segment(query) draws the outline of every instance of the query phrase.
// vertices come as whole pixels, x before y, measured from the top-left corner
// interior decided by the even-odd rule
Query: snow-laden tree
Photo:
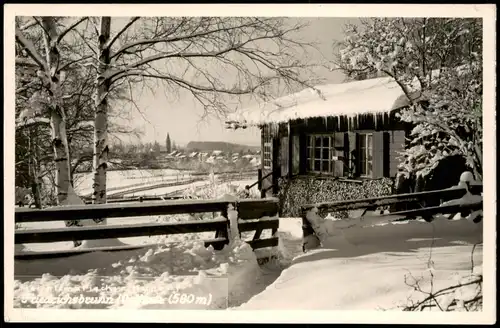
[[[94,56],[88,43],[88,18],[40,17],[17,17],[16,22],[16,156],[16,178],[28,175],[37,186],[34,190],[35,200],[40,204],[40,197],[36,191],[40,189],[40,180],[44,177],[44,191],[48,192],[55,188],[57,196],[57,205],[76,205],[84,203],[74,192],[74,176],[80,166],[93,159],[94,106],[93,99],[95,79],[97,72],[92,63]],[[117,135],[135,133],[133,129],[115,123],[109,126],[110,133]],[[125,102],[129,101],[120,85],[110,91],[108,98]],[[123,116],[119,106],[109,114],[114,118]],[[66,220],[66,226],[85,225],[88,223]],[[47,135],[46,131],[51,132],[51,136]]]
[[[361,21],[361,25],[347,25],[345,31],[345,39],[339,43],[339,54],[335,65],[350,78],[357,79],[369,78],[382,75],[394,78],[409,100],[411,105],[400,112],[400,120],[414,124],[414,128],[410,136],[410,143],[404,153],[405,162],[401,165],[405,172],[425,176],[435,168],[442,158],[457,155],[462,156],[473,171],[477,180],[482,178],[482,19],[465,18],[374,18]]]
[[[16,65],[37,65],[36,75],[42,87],[31,95],[29,99],[30,105],[26,107],[20,115],[18,123],[23,125],[28,119],[40,121],[39,117],[49,116],[52,135],[51,141],[53,148],[56,172],[57,204],[64,204],[71,190],[70,180],[69,151],[66,130],[66,112],[62,103],[63,98],[62,85],[66,79],[65,71],[69,66],[82,60],[79,56],[62,58],[60,46],[63,40],[71,30],[84,21],[86,18],[79,18],[73,21],[63,29],[58,28],[59,19],[47,16],[32,20],[21,26],[16,26],[15,36],[18,44],[22,46],[25,57],[16,58]],[[39,51],[40,47],[26,37],[24,30],[36,25],[40,26],[43,33],[42,38],[44,43],[43,48],[44,54]]]
[[[272,89],[292,88],[298,85],[311,87],[314,83],[309,75],[306,51],[311,45],[296,38],[295,32],[304,26],[289,24],[287,19],[263,17],[134,17],[127,19],[122,18],[100,17],[91,19],[98,37],[92,44],[97,51],[97,68],[95,106],[94,165],[94,203],[106,203],[106,173],[109,152],[108,133],[109,90],[117,85],[142,86],[152,87],[153,93],[162,92],[171,95],[186,92],[202,105],[206,115],[225,115],[231,108],[230,98],[251,95],[267,98],[272,95]]]

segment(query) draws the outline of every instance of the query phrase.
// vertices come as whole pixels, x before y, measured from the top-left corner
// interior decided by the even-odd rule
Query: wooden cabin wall
[[[306,143],[306,135],[311,134],[334,134],[335,150],[334,155],[343,157],[344,161],[335,162],[335,172],[339,172],[335,176],[340,175],[346,177],[359,178],[358,153],[359,138],[358,133],[364,133],[368,132],[372,134],[373,148],[373,157],[372,178],[394,178],[398,171],[400,152],[405,148],[405,137],[409,130],[409,125],[400,122],[393,114],[384,118],[380,117],[376,119],[368,115],[361,115],[351,120],[333,117],[291,121],[286,123],[262,126],[262,164],[263,176],[273,171],[275,176],[270,176],[263,181],[263,188],[278,184],[278,179],[307,174],[306,161],[307,154]],[[271,155],[270,165],[264,166],[270,163],[265,160],[266,153]]]
[[[357,133],[363,133],[370,132],[373,136],[373,178],[393,177],[397,174],[400,154],[405,146],[405,136],[410,127],[406,123],[400,122],[395,116],[395,112],[384,117],[380,115],[376,118],[370,115],[361,115],[350,120],[345,117],[316,118],[303,120],[296,120],[286,124],[280,124],[277,136],[281,138],[280,151],[280,162],[283,168],[281,176],[290,176],[307,173],[306,160],[307,155],[306,142],[306,134],[335,134],[335,156],[341,156],[345,160],[334,162],[337,175],[353,177],[358,176],[357,160],[359,139]],[[288,141],[289,147],[285,148]]]

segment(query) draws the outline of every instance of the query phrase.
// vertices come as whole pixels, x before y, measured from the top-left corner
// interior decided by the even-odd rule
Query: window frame
[[[272,142],[273,140],[269,130],[269,128],[265,127],[262,132],[263,136],[263,140],[262,159],[262,165],[263,169],[267,170],[271,170],[272,168],[272,155],[273,151]]]
[[[334,134],[326,134],[317,133],[313,134],[306,134],[306,151],[305,162],[306,172],[309,174],[325,175],[334,176],[335,174],[335,162],[332,158],[335,151],[334,141],[335,143]],[[321,138],[321,146],[317,147],[316,142],[317,138]],[[328,158],[323,158],[324,150],[328,150]],[[328,138],[328,144],[326,147],[324,144],[324,138]],[[328,170],[323,170],[323,166],[326,161]],[[318,160],[319,162],[319,170],[316,169],[315,165]],[[319,151],[320,156],[317,159],[316,151]]]
[[[357,146],[359,155],[357,164],[359,169],[359,176],[365,178],[372,178],[374,173],[373,167],[374,163],[373,158],[374,148],[373,150],[374,144],[374,139],[373,132],[357,132],[358,136],[358,144]],[[364,140],[364,147],[362,147],[362,140]],[[368,174],[369,168],[369,164],[371,164],[371,168]],[[371,159],[369,161],[368,159],[370,155]]]

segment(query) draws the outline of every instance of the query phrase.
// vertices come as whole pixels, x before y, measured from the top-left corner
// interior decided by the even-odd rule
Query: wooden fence
[[[252,240],[247,241],[253,249],[278,246],[278,238],[275,234],[279,227],[278,208],[278,200],[274,198],[267,199],[244,199],[237,201],[213,200],[182,200],[127,204],[109,204],[57,207],[42,209],[16,208],[15,213],[15,223],[63,221],[69,218],[73,220],[108,218],[119,218],[194,213],[217,212],[221,213],[221,218],[206,220],[195,220],[171,223],[130,224],[126,225],[99,225],[79,227],[48,229],[20,229],[15,232],[15,244],[40,243],[47,243],[64,241],[89,240],[116,238],[193,233],[215,231],[214,239],[204,241],[206,246],[211,245],[216,249],[221,249],[229,242],[228,237],[229,222],[228,215],[228,206],[232,205],[238,213],[238,227],[240,232],[256,231]],[[62,256],[93,251],[91,249],[81,250],[76,249],[68,251],[34,252],[21,252],[15,255],[15,259],[29,259]],[[131,245],[127,247],[98,249],[102,251],[111,251],[145,247],[149,245]],[[272,229],[272,238],[261,239],[261,233],[266,229]]]
[[[361,217],[365,215],[368,211],[374,211],[379,208],[399,204],[411,204],[415,205],[424,204],[431,199],[434,203],[437,198],[441,202],[459,199],[463,197],[468,193],[472,195],[481,195],[483,188],[482,184],[476,182],[470,184],[466,187],[453,187],[448,189],[402,194],[398,194],[386,196],[362,199],[320,203],[314,204],[309,204],[302,206],[302,224],[303,236],[305,237],[316,234],[307,218],[307,212],[316,209],[324,213],[349,210],[356,210],[363,209]],[[463,218],[472,212],[483,208],[482,196],[480,200],[446,205],[417,208],[403,211],[398,211],[380,215],[380,217],[386,217],[388,221],[412,220],[421,217],[427,222],[431,222],[436,214],[451,214],[450,219],[456,214],[460,214]],[[483,217],[479,217],[474,220],[477,224]]]

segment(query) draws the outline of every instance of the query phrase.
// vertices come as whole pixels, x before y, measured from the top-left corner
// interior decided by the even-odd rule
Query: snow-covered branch
[[[24,36],[22,31],[18,28],[17,27],[15,31],[16,41],[18,41],[22,45],[28,54],[36,63],[41,69],[46,70],[47,70],[48,67],[46,62],[36,49],[36,48],[33,43]]]

